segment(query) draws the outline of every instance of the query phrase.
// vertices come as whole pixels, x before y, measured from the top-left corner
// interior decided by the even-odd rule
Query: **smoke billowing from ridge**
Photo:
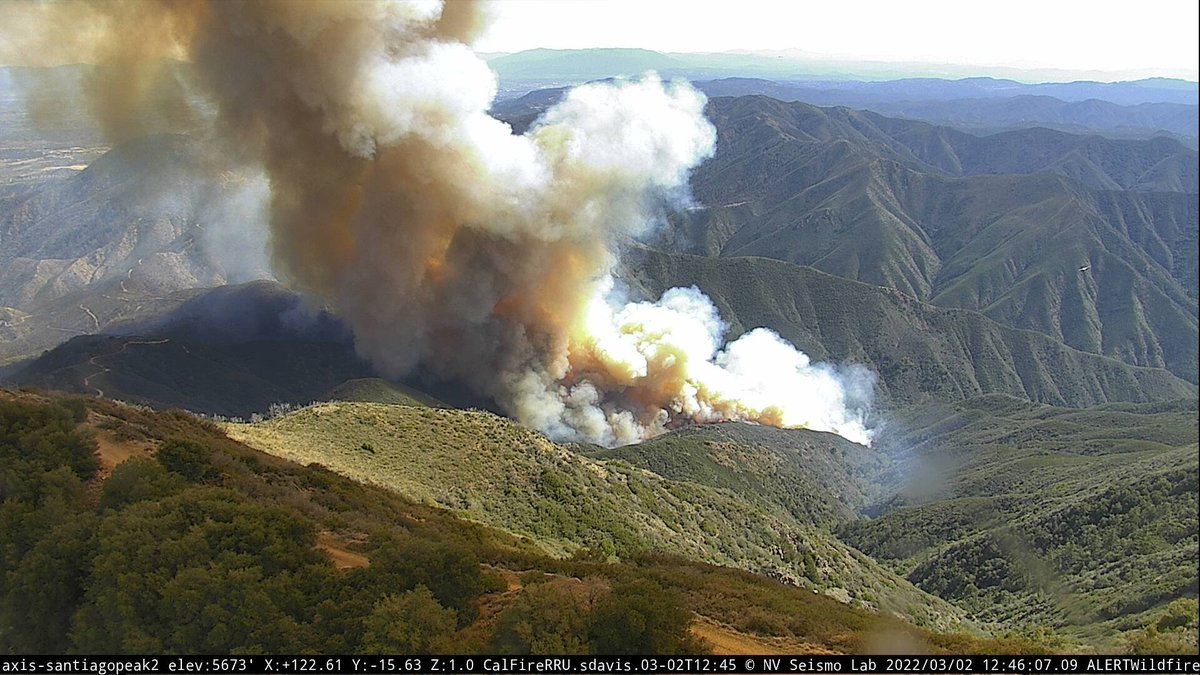
[[[478,3],[283,1],[105,2],[22,6],[20,30],[54,45],[41,54],[112,65],[132,78],[127,86],[87,88],[98,119],[117,138],[149,108],[185,120],[187,86],[156,87],[164,57],[190,60],[200,89],[217,105],[217,133],[229,155],[270,178],[269,218],[276,271],[289,282],[325,299],[353,327],[359,350],[389,376],[403,376],[421,363],[442,377],[465,381],[518,419],[558,438],[621,445],[661,432],[674,420],[743,420],[832,431],[862,443],[871,439],[861,420],[873,384],[866,370],[837,371],[809,360],[769,330],[757,329],[723,346],[725,327],[711,302],[696,289],[670,289],[658,302],[620,303],[611,276],[616,241],[646,231],[664,200],[684,198],[689,170],[714,152],[715,132],[703,115],[704,97],[685,83],[663,83],[657,76],[576,87],[520,137],[487,113],[496,92],[496,76],[469,46],[484,18]]]

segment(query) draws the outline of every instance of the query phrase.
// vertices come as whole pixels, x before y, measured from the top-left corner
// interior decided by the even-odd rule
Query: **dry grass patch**
[[[317,534],[315,548],[325,553],[330,559],[336,568],[340,570],[363,568],[370,566],[369,557],[348,549],[351,543],[329,531],[322,531]]]
[[[839,653],[822,646],[782,637],[766,637],[746,634],[699,615],[690,629],[693,634],[707,642],[712,648],[714,655],[826,655]]]
[[[115,467],[127,460],[136,457],[147,457],[152,455],[155,449],[154,443],[122,439],[111,432],[105,431],[96,431],[95,436],[100,464],[98,476],[101,480],[107,479]]]

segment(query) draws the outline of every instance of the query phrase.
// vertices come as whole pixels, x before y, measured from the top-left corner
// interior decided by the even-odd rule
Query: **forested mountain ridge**
[[[1195,396],[1196,386],[1162,369],[1137,367],[1118,360],[1071,348],[1039,332],[1011,328],[973,311],[939,307],[885,287],[871,285],[766,258],[717,258],[642,249],[628,253],[624,280],[652,297],[673,286],[694,284],[711,298],[731,327],[731,336],[758,326],[768,326],[818,360],[864,364],[878,375],[877,390],[887,406],[928,400],[959,400],[984,393],[1001,393],[1055,405],[1085,406],[1112,401],[1150,401]]]
[[[1196,152],[1170,139],[1126,140],[1110,139],[1095,135],[1078,135],[1037,128],[1018,130],[982,136],[924,122],[886,117],[872,112],[840,107],[822,108],[802,103],[786,103],[762,95],[712,98],[706,114],[718,129],[718,153],[723,144],[734,146],[724,150],[733,157],[741,156],[748,145],[766,152],[783,141],[818,142],[841,140],[864,142],[889,148],[897,159],[910,161],[917,168],[933,168],[950,175],[1022,174],[1050,171],[1074,178],[1090,187],[1151,191],[1197,192]],[[755,120],[774,130],[774,136],[754,127]]]
[[[1007,87],[997,82],[989,91],[986,78],[976,80],[981,86],[972,87],[969,81],[930,81],[927,87],[916,81],[859,83],[776,80],[731,77],[694,82],[697,87],[711,97],[765,95],[783,101],[798,101],[819,106],[840,106],[870,111],[887,116],[949,126],[980,135],[1020,129],[1039,127],[1075,134],[1097,134],[1110,138],[1151,138],[1160,136],[1174,138],[1194,149],[1200,131],[1195,94],[1188,97],[1182,90],[1156,101],[1154,96],[1124,98],[1116,95],[1107,100],[1101,90],[1073,93],[1066,87],[1050,88],[1045,85],[1023,85],[1013,82]]]
[[[1052,162],[1019,159],[1029,154],[1016,149],[997,159],[989,159],[986,138],[950,145],[949,139],[974,137],[949,130],[840,109],[828,110],[756,97],[710,101],[709,112],[718,131],[718,153],[696,171],[691,184],[702,206],[680,217],[669,237],[676,248],[729,257],[753,255],[777,258],[849,278],[890,287],[942,306],[977,310],[1004,324],[1040,331],[1081,350],[1114,356],[1133,364],[1168,368],[1188,381],[1197,382],[1196,333],[1197,204],[1195,194],[1169,191],[1095,190],[1070,176],[1087,174],[1097,183],[1195,189],[1196,153],[1169,141],[1090,141],[1035,129],[1004,135],[1034,138],[1041,133],[1114,148],[1134,148],[1145,168],[1131,173],[1103,153],[1089,160],[1065,144]],[[964,164],[960,154],[977,142],[985,148],[972,165],[1048,172],[953,176],[929,162]]]

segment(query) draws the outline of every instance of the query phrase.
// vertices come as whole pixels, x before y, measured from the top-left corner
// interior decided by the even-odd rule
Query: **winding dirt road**
[[[100,375],[111,372],[111,369],[99,362],[99,360],[124,353],[130,345],[148,345],[163,344],[169,342],[168,338],[154,340],[138,340],[136,339],[126,340],[119,349],[103,354],[99,354],[88,359],[88,363],[98,368],[97,371],[85,377],[82,382],[83,386],[94,390],[98,397],[104,397],[103,390],[91,384],[92,379]]]

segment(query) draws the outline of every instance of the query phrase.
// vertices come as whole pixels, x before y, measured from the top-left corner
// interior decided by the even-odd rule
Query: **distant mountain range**
[[[1167,368],[1193,383],[1197,382],[1197,153],[1170,140],[1112,141],[1034,129],[981,138],[943,128],[841,109],[823,109],[760,97],[712,100],[708,112],[718,130],[718,154],[696,171],[691,184],[704,207],[688,214],[675,245],[721,256],[761,255],[815,267],[839,276],[892,287],[932,304],[976,310],[1006,325],[1040,331],[1081,350],[1114,356],[1133,364]]]
[[[1011,87],[999,88],[975,87],[971,81],[921,80],[902,80],[891,82],[846,82],[842,83],[781,81],[749,78],[727,78],[695,82],[696,86],[710,96],[765,95],[783,101],[798,101],[820,106],[843,106],[876,112],[888,116],[925,121],[977,132],[993,132],[1038,126],[1073,133],[1095,133],[1117,138],[1173,137],[1194,149],[1199,133],[1195,92],[1185,101],[1140,100],[1108,85],[1098,85],[1095,97],[1080,99],[1085,91],[1074,91],[1071,85],[1026,85],[1013,82]],[[1138,101],[1121,105],[1111,99]],[[1161,98],[1177,98],[1169,94]]]
[[[520,105],[528,107],[546,99],[545,89],[587,81],[621,76],[634,77],[652,69],[665,77],[685,77],[711,97],[763,95],[787,102],[798,101],[820,106],[844,106],[907,119],[921,120],[977,132],[993,132],[1034,127],[1044,127],[1074,133],[1096,133],[1115,138],[1173,137],[1194,149],[1198,145],[1198,90],[1196,82],[1158,78],[1119,82],[1063,82],[1027,83],[989,77],[911,77],[919,68],[908,69],[909,76],[827,74],[828,63],[746,54],[668,54],[636,49],[598,49],[594,50],[537,50],[493,57],[489,62],[501,78],[502,98],[496,109],[500,115],[512,111],[513,99],[535,89]]]
[[[1192,193],[1119,189],[1195,187],[1195,170],[1170,172],[1196,154],[1170,141],[1120,142],[1041,131],[1015,132],[994,139],[863,113],[747,97],[715,100],[709,110],[720,136],[718,155],[695,174],[694,189],[703,206],[678,217],[662,244],[700,257],[644,248],[628,252],[626,280],[654,296],[669,286],[697,284],[713,298],[736,333],[760,325],[773,328],[818,359],[862,362],[880,374],[880,395],[896,404],[1001,393],[1059,405],[1158,400],[1195,395],[1196,203]],[[192,138],[166,135],[141,139],[119,147],[77,175],[53,181],[14,202],[5,215],[8,264],[0,278],[7,310],[5,348],[10,359],[52,347],[73,334],[115,332],[119,338],[79,337],[12,374],[14,382],[224,415],[247,416],[277,402],[303,403],[323,397],[342,381],[372,375],[354,355],[349,336],[333,318],[309,318],[298,297],[271,283],[203,292],[229,278],[201,246],[204,198],[191,195],[217,171]],[[1086,331],[1071,332],[1079,315],[1101,318]],[[1065,173],[1118,189],[1093,191]],[[1035,243],[1046,235],[1070,248]],[[1124,312],[1120,302],[1136,303],[1141,312]],[[324,364],[318,373],[304,363]]]
[[[1061,74],[998,68],[991,71],[995,77],[977,77],[983,68],[937,64],[861,62],[828,59],[797,53],[760,54],[744,52],[710,53],[664,53],[641,49],[599,49],[536,50],[490,56],[488,63],[498,74],[504,89],[517,89],[521,85],[575,84],[583,81],[620,76],[637,76],[651,69],[666,76],[700,80],[745,77],[784,81],[790,86],[846,92],[895,101],[940,100],[1003,97],[1022,95],[1049,96],[1068,102],[1096,99],[1124,105],[1147,103],[1197,104],[1198,83],[1168,78],[1154,78],[1117,82],[1078,81],[1046,83],[1046,79],[1061,79]],[[1034,85],[1011,79],[1044,80]]]
[[[1158,78],[1117,82],[1099,82],[1089,81],[1028,83],[988,77],[971,77],[956,79],[933,77],[914,77],[876,80],[850,79],[829,81],[794,78],[776,78],[780,93],[787,91],[820,91],[831,97],[847,97],[841,103],[832,98],[825,103],[846,105],[849,99],[875,103],[885,102],[956,101],[986,99],[1005,99],[1017,97],[1044,97],[1072,103],[1098,101],[1123,106],[1135,106],[1149,104],[1170,104],[1195,107],[1200,86],[1195,82]]]

